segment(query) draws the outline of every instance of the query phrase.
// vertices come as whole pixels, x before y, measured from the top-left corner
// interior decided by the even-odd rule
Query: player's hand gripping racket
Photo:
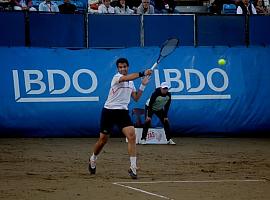
[[[157,60],[151,68],[151,70],[154,70],[158,65],[161,61],[163,59],[172,53],[176,48],[179,44],[179,39],[177,38],[169,38],[171,39],[167,39],[163,44],[160,50],[160,52],[159,56]]]

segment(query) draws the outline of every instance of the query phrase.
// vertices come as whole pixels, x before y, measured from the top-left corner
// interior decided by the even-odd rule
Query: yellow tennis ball
[[[225,65],[226,64],[226,60],[222,58],[223,59],[219,59],[218,62],[219,65]]]

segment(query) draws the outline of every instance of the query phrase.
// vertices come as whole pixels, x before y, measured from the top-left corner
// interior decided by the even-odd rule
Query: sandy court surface
[[[118,199],[125,200],[151,199],[218,200],[234,199],[253,200],[270,200],[270,139],[240,138],[176,138],[176,146],[162,145],[138,145],[138,151],[139,179],[134,181],[128,177],[127,172],[129,165],[129,158],[127,154],[127,145],[124,138],[111,138],[97,161],[97,174],[93,176],[88,173],[87,167],[87,161],[96,138],[65,138],[43,139],[16,139],[0,138],[0,199],[11,200],[42,199],[57,200],[62,199],[69,200],[110,199],[114,200]]]

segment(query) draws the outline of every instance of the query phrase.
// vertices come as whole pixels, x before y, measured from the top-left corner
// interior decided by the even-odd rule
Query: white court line
[[[161,195],[157,194],[140,189],[133,187],[125,185],[123,184],[148,184],[165,183],[215,183],[232,182],[267,182],[267,180],[207,180],[195,181],[192,180],[188,181],[159,181],[141,182],[116,182],[112,183],[112,184],[127,188],[133,190],[144,193],[150,195],[159,197],[165,199],[173,200],[174,199]]]
[[[141,182],[116,182],[114,183],[125,184],[147,184],[164,183],[211,183],[228,182],[265,182],[268,180],[261,180],[263,179],[255,180],[251,180],[253,179],[247,180],[233,180],[227,179],[229,180],[208,180],[192,181],[194,180],[186,181],[157,181]]]
[[[133,187],[120,184],[120,183],[119,183],[116,182],[112,184],[116,185],[130,189],[144,193],[154,196],[155,196],[165,199],[173,200],[173,199],[168,197],[153,193],[143,190]]]

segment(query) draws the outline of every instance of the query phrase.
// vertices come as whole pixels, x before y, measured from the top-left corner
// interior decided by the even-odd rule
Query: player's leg
[[[137,168],[136,145],[136,138],[135,129],[130,118],[128,110],[120,110],[119,112],[118,110],[118,115],[114,117],[117,119],[117,124],[120,130],[122,130],[123,133],[126,137],[128,141],[128,153],[130,157],[130,168],[128,171],[131,178],[136,179],[137,177]]]
[[[146,139],[148,131],[149,127],[150,129],[151,123],[151,119],[150,121],[148,117],[147,119],[148,113],[148,111],[149,107],[147,106],[145,106],[145,122],[143,126],[142,136],[141,138],[142,142],[140,143],[145,144],[146,144]]]
[[[136,155],[136,141],[135,128],[133,126],[129,126],[122,129],[123,134],[126,136],[126,137],[128,141],[128,153],[131,157],[135,157]]]
[[[97,156],[105,145],[107,143],[108,139],[108,135],[103,133],[100,133],[100,136],[98,140],[95,144],[93,152],[93,154]]]
[[[96,172],[96,163],[97,157],[107,142],[108,139],[108,135],[112,127],[114,122],[112,117],[113,115],[112,111],[108,109],[103,108],[101,116],[100,129],[100,136],[98,140],[95,144],[94,147],[93,152],[89,160],[89,170],[91,174],[95,174]]]
[[[98,154],[100,153],[102,149],[105,145],[106,144],[108,139],[108,135],[101,133],[100,132],[100,136],[98,140],[95,144],[94,148],[93,153],[91,156],[89,160],[89,170],[91,174],[95,174],[96,172],[96,162]]]
[[[163,125],[164,128],[167,141],[168,144],[175,144],[171,138],[171,134],[169,121],[164,119],[166,118],[165,117],[164,110],[161,110],[154,113],[156,114]]]
[[[125,135],[128,141],[128,153],[130,157],[130,167],[129,172],[128,170],[130,176],[134,179],[138,178],[137,177],[137,164],[136,141],[135,129],[134,126],[127,126],[122,129],[123,134]]]

